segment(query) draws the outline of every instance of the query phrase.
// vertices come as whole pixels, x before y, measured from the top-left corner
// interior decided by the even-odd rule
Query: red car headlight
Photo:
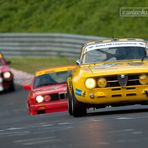
[[[11,78],[11,73],[9,72],[4,72],[3,75],[4,78],[7,79]]]
[[[42,96],[37,96],[36,99],[37,103],[42,103],[44,101],[44,97]]]

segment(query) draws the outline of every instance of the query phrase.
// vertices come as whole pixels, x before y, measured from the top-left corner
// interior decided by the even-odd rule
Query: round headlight
[[[105,88],[107,86],[107,82],[105,78],[99,78],[97,82],[98,86],[101,88]]]
[[[11,73],[9,72],[4,72],[3,75],[3,77],[7,79],[11,77]]]
[[[140,84],[144,85],[148,84],[148,75],[144,74],[143,74],[139,76],[139,80]]]
[[[36,99],[37,102],[40,103],[44,101],[44,98],[41,96],[37,96]]]
[[[87,80],[86,78],[85,84],[88,89],[92,89],[96,87],[96,81],[92,78],[88,78]]]

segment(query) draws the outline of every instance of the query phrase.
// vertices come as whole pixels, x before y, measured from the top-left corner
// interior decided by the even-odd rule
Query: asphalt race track
[[[78,118],[74,118],[71,116],[69,116],[67,112],[59,113],[48,114],[35,116],[28,116],[26,109],[26,99],[27,93],[23,90],[21,86],[17,86],[16,92],[10,93],[4,93],[0,94],[0,148],[134,148],[148,148],[148,106],[143,106],[137,105],[133,106],[113,108],[109,108],[92,111],[85,117]]]

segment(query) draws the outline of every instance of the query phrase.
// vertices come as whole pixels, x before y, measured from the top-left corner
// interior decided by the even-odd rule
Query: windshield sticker
[[[128,47],[126,46],[131,47],[132,46],[137,47],[141,47],[146,48],[146,44],[143,42],[112,42],[110,43],[100,43],[93,45],[87,46],[85,52],[86,52],[97,49],[108,48],[125,47]]]
[[[82,90],[80,90],[76,88],[76,94],[77,96],[81,96],[82,94]]]

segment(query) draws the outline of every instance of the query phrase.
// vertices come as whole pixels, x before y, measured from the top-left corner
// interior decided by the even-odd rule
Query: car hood
[[[38,95],[51,94],[61,92],[66,92],[67,90],[67,84],[54,84],[56,85],[51,85],[45,86],[38,88],[34,89],[33,91],[34,95]]]
[[[10,68],[9,67],[4,65],[5,66],[0,66],[0,73],[8,71],[10,71]]]
[[[132,73],[143,73],[148,72],[148,62],[144,62],[138,61],[140,62],[126,62],[110,63],[103,63],[94,65],[90,65],[87,67],[87,71],[89,74],[87,75],[90,75],[90,73],[94,75],[110,75],[117,74]],[[86,66],[85,68],[84,67],[86,73]]]

